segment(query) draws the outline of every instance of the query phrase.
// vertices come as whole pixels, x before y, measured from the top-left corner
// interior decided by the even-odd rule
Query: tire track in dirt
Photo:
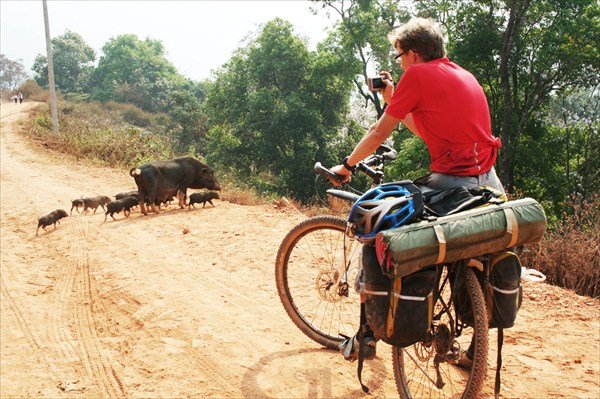
[[[68,327],[68,319],[70,298],[74,285],[74,269],[77,266],[70,262],[59,263],[58,278],[55,282],[55,287],[50,298],[51,305],[48,310],[47,318],[49,322],[49,340],[54,343],[60,349],[63,356],[67,361],[78,362],[82,361],[74,339]],[[75,240],[72,245],[76,244],[80,240]],[[72,231],[72,227],[68,229]]]
[[[4,130],[6,125],[14,126],[23,115],[5,115],[3,108],[2,159],[11,158],[9,162],[2,164],[3,191],[2,196],[2,239],[3,249],[7,247],[18,248],[21,242],[30,242],[27,246],[33,256],[43,254],[43,262],[36,262],[34,267],[25,274],[12,272],[19,263],[3,257],[2,264],[2,305],[13,314],[21,332],[26,338],[35,355],[39,356],[61,389],[84,390],[96,394],[86,379],[81,366],[86,354],[81,352],[78,337],[73,335],[70,325],[70,313],[75,285],[78,262],[60,262],[64,255],[63,239],[72,242],[73,248],[79,246],[75,253],[85,255],[84,242],[71,233],[73,229],[70,223],[63,223],[56,231],[52,226],[45,231],[40,230],[40,236],[32,238],[29,233],[34,226],[30,226],[29,220],[34,221],[35,217],[28,212],[14,213],[10,211],[17,199],[26,200],[39,184],[39,173],[23,153],[23,149],[16,144],[15,137],[5,135],[10,129]],[[23,280],[35,287],[41,287],[36,291],[19,292],[20,296],[15,299],[12,294],[11,285]],[[51,187],[53,192],[46,192],[45,201],[52,202],[51,198],[65,191],[62,182]],[[36,323],[29,320],[36,320],[28,313],[29,309],[36,309],[45,315],[45,323]],[[37,209],[37,198],[28,200],[30,209]],[[40,295],[47,295],[44,304],[35,305]],[[103,389],[103,384],[99,384],[101,392],[111,392],[111,389]],[[98,380],[93,374],[88,372],[92,380]],[[123,396],[122,392],[111,396]],[[19,159],[13,157],[17,153]],[[71,241],[70,237],[77,238]]]
[[[69,270],[65,275],[68,281],[65,287],[69,287],[72,280],[72,289],[75,293],[75,300],[71,302],[74,309],[69,314],[75,315],[75,324],[77,339],[80,344],[81,350],[80,356],[87,372],[105,393],[110,397],[126,397],[127,394],[123,383],[112,365],[111,358],[105,354],[108,350],[102,346],[100,337],[98,335],[94,312],[94,305],[97,298],[95,281],[90,274],[89,258],[87,246],[88,232],[88,223],[81,218],[73,218],[72,224],[74,241],[72,246]]]

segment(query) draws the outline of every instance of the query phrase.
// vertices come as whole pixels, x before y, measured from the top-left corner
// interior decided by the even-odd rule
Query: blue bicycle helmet
[[[350,212],[348,220],[352,225],[352,231],[355,236],[366,241],[372,239],[381,231],[396,227],[409,223],[423,211],[423,204],[421,191],[411,182],[397,182],[386,184],[373,188],[368,191],[356,201]]]

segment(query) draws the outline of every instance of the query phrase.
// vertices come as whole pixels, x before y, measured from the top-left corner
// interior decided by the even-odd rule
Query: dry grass
[[[264,198],[259,197],[253,190],[245,189],[238,188],[234,186],[232,187],[227,187],[227,184],[222,184],[224,187],[220,195],[221,199],[228,202],[240,205],[264,205],[269,202]]]
[[[572,212],[568,215],[564,215],[555,230],[547,232],[544,238],[538,243],[532,246],[528,246],[529,251],[522,254],[521,258],[526,266],[535,268],[545,274],[549,283],[569,289],[579,294],[596,298],[600,297],[600,228],[598,222],[600,222],[600,199],[596,196],[589,201],[581,202],[575,199],[571,201]]]
[[[59,134],[55,135],[52,131],[52,119],[48,109],[41,109],[32,116],[29,131],[33,138],[43,143],[45,147],[82,159],[110,166],[125,167],[131,167],[151,160],[172,158],[175,154],[169,137],[164,135],[158,135],[145,128],[152,123],[154,117],[130,105],[113,103],[108,104],[59,101],[58,111],[59,115]]]

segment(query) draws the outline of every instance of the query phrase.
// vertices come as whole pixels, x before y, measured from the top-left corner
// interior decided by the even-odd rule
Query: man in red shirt
[[[368,132],[356,146],[349,157],[345,158],[341,165],[334,166],[331,170],[344,178],[342,182],[349,181],[355,165],[373,153],[388,137],[400,121],[426,143],[431,159],[430,174],[416,181],[436,189],[446,189],[463,186],[470,187],[489,186],[504,193],[502,185],[496,174],[494,166],[501,141],[492,135],[489,108],[484,91],[473,75],[447,58],[442,34],[432,21],[421,18],[413,18],[409,22],[390,33],[388,39],[398,53],[394,58],[405,71],[395,89],[390,72],[381,72],[386,87],[382,89],[383,98],[388,105],[380,119],[372,125]],[[357,346],[356,338],[350,338],[342,343],[340,347],[346,358],[356,358]],[[376,341],[372,331],[367,331],[365,339],[367,359],[375,356]],[[469,348],[468,355],[463,352],[459,364],[466,367],[470,366],[473,348]],[[365,298],[361,293],[361,307]]]
[[[489,109],[485,93],[473,75],[447,58],[441,32],[428,19],[414,18],[406,24],[391,32],[388,38],[399,54],[395,57],[405,71],[395,90],[390,73],[380,72],[386,86],[382,91],[383,98],[388,105],[383,115],[370,129],[343,164],[333,167],[332,171],[349,179],[354,165],[374,152],[388,137],[400,121],[412,132],[425,141],[431,157],[430,175],[420,179],[420,182],[435,188],[444,189],[459,186],[474,187],[485,185],[504,191],[493,167],[501,141],[492,135]]]

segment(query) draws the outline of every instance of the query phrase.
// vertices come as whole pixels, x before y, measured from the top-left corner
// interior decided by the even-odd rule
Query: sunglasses
[[[401,63],[401,59],[400,58],[410,50],[408,50],[400,53],[393,57],[394,62],[399,63]]]

